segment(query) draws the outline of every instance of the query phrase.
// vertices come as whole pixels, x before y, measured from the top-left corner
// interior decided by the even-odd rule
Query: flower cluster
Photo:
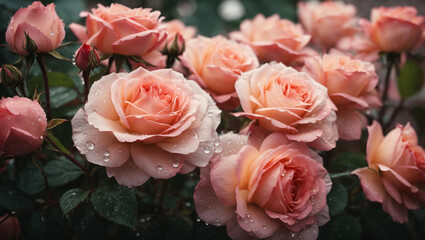
[[[353,178],[358,175],[364,193],[369,200],[381,203],[383,209],[398,223],[408,222],[408,210],[417,209],[425,202],[425,151],[420,145],[413,123],[399,124],[385,136],[383,132],[394,126],[399,111],[407,101],[403,98],[393,106],[389,98],[391,77],[401,72],[396,70],[411,61],[412,51],[421,46],[425,35],[425,17],[417,15],[415,7],[372,8],[371,21],[357,18],[355,6],[341,2],[299,2],[298,8],[299,25],[276,14],[267,17],[261,14],[241,22],[239,30],[212,37],[196,35],[196,29],[178,20],[165,21],[160,11],[140,7],[133,9],[117,3],[81,12],[80,17],[85,18],[85,26],[73,23],[68,26],[82,44],[75,52],[73,62],[80,70],[82,96],[62,104],[51,98],[49,84],[61,90],[51,76],[57,76],[47,71],[46,54],[63,59],[57,51],[65,36],[64,24],[56,13],[54,3],[45,6],[38,1],[25,8],[19,9],[12,18],[6,32],[6,42],[13,53],[24,56],[17,65],[3,65],[0,79],[16,96],[0,99],[0,160],[19,159],[31,154],[33,162],[44,178],[44,186],[63,186],[49,179],[49,162],[45,156],[60,154],[81,170],[88,180],[84,183],[90,190],[76,204],[69,204],[69,192],[62,194],[61,207],[65,215],[89,198],[101,216],[124,226],[123,220],[97,205],[96,197],[105,198],[109,194],[100,192],[107,176],[122,185],[140,190],[140,199],[147,194],[137,187],[151,184],[154,179],[166,179],[199,171],[200,179],[192,193],[197,215],[207,224],[226,226],[227,234],[233,239],[318,239],[319,228],[331,220],[327,197],[338,174],[333,175],[326,166],[332,165],[331,152],[343,140],[367,144],[366,162],[347,171],[343,177]],[[36,87],[32,99],[28,97],[28,74],[35,58],[42,72],[44,94],[38,94]],[[73,150],[63,145],[51,130],[69,120],[72,132]],[[51,110],[67,104],[75,109],[69,119],[54,118],[64,113]],[[378,74],[386,68],[386,75],[381,82]],[[92,180],[103,172],[104,179],[97,181]],[[379,65],[378,53],[387,61]],[[25,60],[26,75],[19,69]],[[160,192],[157,202],[162,203],[163,196]],[[403,91],[404,83],[399,83],[399,91]],[[369,124],[367,142],[364,133]],[[49,205],[52,196],[47,189]]]

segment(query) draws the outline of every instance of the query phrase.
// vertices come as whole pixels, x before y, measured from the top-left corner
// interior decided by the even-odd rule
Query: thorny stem
[[[50,104],[50,94],[49,87],[48,76],[46,67],[45,58],[41,55],[37,55],[36,60],[39,65],[42,72],[44,82],[45,94],[46,103],[47,117],[49,120],[52,119],[51,109]]]
[[[351,175],[351,171],[346,171],[348,172],[344,172],[338,173],[330,174],[330,178],[333,179],[341,177],[349,176]]]
[[[388,64],[386,73],[384,81],[384,86],[382,99],[382,103],[383,105],[379,113],[378,117],[378,121],[382,126],[383,122],[383,118],[387,109],[388,105],[386,102],[387,102],[388,96],[388,92],[391,75],[392,70],[394,65],[397,64],[399,58],[399,54],[389,53],[387,56]]]

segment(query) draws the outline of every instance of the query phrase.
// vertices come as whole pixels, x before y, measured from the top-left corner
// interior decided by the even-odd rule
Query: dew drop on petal
[[[219,146],[215,148],[215,153],[221,153],[223,150],[224,149],[220,146]]]
[[[163,170],[163,166],[159,165],[156,165],[156,169],[159,171],[162,171]]]
[[[171,165],[175,168],[177,168],[181,165],[177,162],[175,162]]]
[[[205,154],[210,154],[211,152],[211,151],[209,147],[205,147],[203,151]]]
[[[92,150],[94,150],[95,146],[95,144],[93,142],[89,141],[87,141],[85,145],[87,148],[87,149]]]
[[[207,116],[211,118],[212,116],[213,118],[213,112],[212,111],[208,111]]]
[[[40,117],[38,117],[38,121],[41,122],[42,120],[42,118]]]
[[[192,134],[194,139],[198,139],[199,137],[198,133],[194,131]]]

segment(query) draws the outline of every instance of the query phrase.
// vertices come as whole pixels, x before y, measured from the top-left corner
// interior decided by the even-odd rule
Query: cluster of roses
[[[229,236],[234,239],[262,238],[281,239],[315,239],[318,235],[318,227],[330,220],[325,198],[331,187],[331,180],[316,150],[327,151],[334,148],[338,139],[357,140],[368,121],[364,112],[382,105],[377,89],[378,79],[373,62],[379,52],[403,53],[419,46],[424,38],[425,18],[417,15],[414,7],[376,8],[372,10],[371,21],[357,19],[355,6],[328,1],[321,3],[298,3],[301,25],[274,15],[266,18],[262,14],[242,23],[239,31],[231,32],[229,36],[195,37],[195,28],[184,26],[178,19],[164,23],[159,11],[143,8],[131,9],[116,3],[106,7],[101,5],[89,12],[83,12],[79,15],[86,18],[86,27],[73,23],[69,27],[84,45],[76,52],[75,63],[84,73],[99,65],[99,53],[109,57],[109,69],[116,72],[103,77],[91,86],[84,109],[80,109],[72,120],[73,140],[77,149],[92,163],[105,166],[108,176],[125,186],[140,186],[150,178],[165,179],[201,168],[201,178],[194,194],[197,213],[205,222],[215,225],[226,225]],[[368,129],[367,160],[370,167],[356,170],[368,199],[383,203],[383,209],[399,222],[408,221],[407,210],[418,208],[425,200],[425,151],[418,145],[416,133],[410,125],[398,126],[384,137],[379,123],[375,122]],[[28,154],[41,145],[46,127],[46,115],[37,101],[15,96],[0,100],[0,152],[11,155]],[[55,12],[53,3],[45,7],[39,1],[19,10],[12,19],[6,33],[6,40],[13,51],[21,55],[28,55],[28,41],[34,41],[38,54],[54,50],[64,38],[64,25]],[[230,132],[219,136],[216,131],[221,119],[221,111],[232,111],[235,117],[246,117],[253,121],[238,133]],[[16,77],[10,68],[2,67],[2,79]],[[119,62],[123,57],[128,64],[127,73]],[[169,61],[169,55],[176,57],[179,61]],[[310,43],[325,54],[306,45]]]

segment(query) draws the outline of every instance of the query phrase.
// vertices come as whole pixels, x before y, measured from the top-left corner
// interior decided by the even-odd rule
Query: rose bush
[[[160,17],[160,12],[145,8],[140,8],[132,9],[120,4],[114,3],[107,7],[99,4],[97,9],[92,9],[91,13],[85,11],[80,13],[80,17],[86,17],[86,27],[80,25],[75,23],[70,24],[69,27],[81,42],[91,44],[103,53],[110,54],[117,54],[130,56],[133,55],[138,56],[146,54],[154,50],[166,39],[166,35],[162,34],[165,29],[158,27],[164,17]]]
[[[224,145],[222,154],[215,157],[210,165],[201,170],[201,179],[195,190],[194,197],[196,209],[201,219],[210,224],[217,225],[226,225],[228,235],[233,239],[267,238],[276,239],[287,239],[291,238],[304,239],[317,239],[318,228],[329,220],[328,209],[326,203],[326,195],[330,191],[331,183],[328,175],[322,164],[321,157],[309,150],[305,144],[292,142],[287,139],[284,134],[278,132],[270,133],[258,128],[253,131],[249,137],[230,133],[221,136],[221,141]]]
[[[186,43],[186,49],[181,58],[182,64],[190,70],[193,74],[191,77],[199,83],[201,87],[205,88],[215,100],[220,108],[227,110],[232,110],[239,106],[239,101],[236,94],[234,84],[240,75],[244,72],[257,68],[259,63],[254,53],[248,46],[236,43],[235,41],[227,39],[221,35],[211,38],[200,36],[194,39],[190,40]]]
[[[324,54],[322,58],[319,57],[306,59],[304,70],[318,82],[327,88],[329,97],[338,108],[337,115],[337,121],[339,137],[345,140],[352,140],[359,139],[361,135],[361,130],[367,125],[367,119],[358,111],[368,109],[372,107],[381,106],[379,97],[375,88],[378,83],[378,77],[375,71],[374,65],[368,62],[354,59],[340,53],[334,53],[332,54]]]
[[[237,116],[245,116],[252,120],[257,120],[260,126],[270,131],[276,131],[283,132],[290,140],[309,143],[313,148],[324,150],[329,150],[335,147],[335,143],[338,138],[338,134],[335,122],[335,106],[329,99],[326,88],[315,81],[307,74],[286,66],[280,63],[276,64],[264,64],[259,68],[242,74],[235,84],[236,91],[240,100],[243,111],[235,114]]]
[[[282,19],[277,15],[273,15],[267,18],[260,14],[252,20],[244,20],[240,26],[240,31],[231,32],[229,35],[231,38],[246,44],[250,45],[258,57],[260,61],[265,62],[274,61],[281,62],[285,64],[289,64],[297,58],[303,55],[301,51],[309,42],[311,37],[303,32],[301,26],[286,19]]]
[[[58,16],[56,12],[54,3],[44,6],[40,1],[35,1],[29,6],[18,10],[11,19],[6,31],[6,40],[8,44],[13,50],[15,52],[20,55],[27,55],[28,53],[25,48],[26,44],[25,32],[34,41],[37,46],[37,52],[40,53],[52,51],[60,45],[65,36],[64,23]]]
[[[114,176],[119,183],[128,186],[137,186],[142,184],[151,177],[158,178],[170,178],[178,172],[188,172],[197,167],[205,166],[211,157],[217,136],[216,129],[220,121],[220,112],[211,98],[194,82],[186,80],[181,74],[169,69],[150,71],[140,68],[130,73],[110,74],[95,82],[91,88],[88,99],[83,110],[79,110],[72,121],[74,143],[78,150],[85,155],[88,161],[106,167],[108,176]]]
[[[368,167],[363,168],[353,171],[360,179],[363,190],[369,200],[382,203],[383,210],[390,214],[394,221],[401,223],[408,221],[408,209],[418,209],[425,201],[425,171],[424,167],[425,151],[418,145],[415,130],[408,124],[404,126],[399,125],[384,137],[380,125],[376,121],[368,128],[369,135],[367,145],[367,155]]]
[[[43,109],[37,101],[38,100],[31,100],[27,98],[16,96],[12,98],[2,98],[0,101],[0,153],[4,153],[7,155],[17,156],[29,154],[38,148],[42,145],[47,124],[46,115]]]
[[[357,13],[356,6],[337,1],[329,1],[321,2],[311,1],[309,2],[298,2],[298,16],[300,21],[306,30],[306,32],[312,36],[312,41],[316,43],[323,48],[328,49],[335,46],[336,44],[341,38],[353,35],[357,32],[356,23],[357,25],[356,11]]]

